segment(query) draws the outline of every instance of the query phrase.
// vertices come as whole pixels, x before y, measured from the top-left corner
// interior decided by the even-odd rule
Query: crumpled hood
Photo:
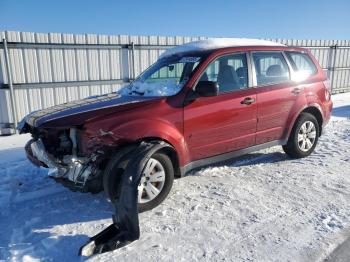
[[[26,123],[34,127],[39,127],[48,123],[63,122],[68,125],[72,124],[81,125],[85,120],[102,115],[105,115],[119,109],[131,107],[143,102],[157,99],[157,97],[129,96],[122,96],[116,93],[113,93],[104,95],[91,97],[66,103],[30,113],[19,123],[18,128],[21,132]]]

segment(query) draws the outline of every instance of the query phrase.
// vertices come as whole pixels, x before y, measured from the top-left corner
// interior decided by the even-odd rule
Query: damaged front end
[[[104,118],[110,116],[116,116],[119,112],[123,112],[150,102],[155,99],[141,97],[121,96],[115,93],[96,96],[59,105],[30,113],[18,124],[19,133],[31,133],[33,138],[25,147],[28,159],[35,165],[49,168],[49,175],[66,186],[75,191],[91,192],[94,193],[102,190],[102,182],[101,175],[105,163],[108,159],[109,150],[116,147],[120,141],[119,137],[115,137],[111,131],[103,131],[103,124],[99,127],[99,121],[103,121]],[[95,122],[93,126],[98,128],[91,130],[84,128],[87,122]]]
[[[111,94],[97,97],[93,97],[56,106],[32,113],[25,117],[18,125],[19,133],[31,133],[32,138],[25,147],[28,159],[37,166],[41,166],[49,169],[48,175],[72,190],[77,191],[97,193],[103,189],[103,181],[106,189],[106,181],[113,187],[118,195],[113,200],[116,210],[112,225],[92,238],[80,249],[80,255],[88,256],[113,250],[129,243],[139,238],[138,203],[138,188],[145,169],[146,164],[154,153],[161,149],[169,146],[163,142],[139,142],[134,136],[130,135],[124,125],[128,118],[132,110],[142,106],[150,105],[157,102],[157,98],[145,97],[121,96],[117,94]],[[111,160],[116,161],[117,174],[116,179],[102,179],[103,173],[106,178],[108,164]]]
[[[102,190],[101,173],[101,163],[104,154],[103,151],[98,151],[88,156],[86,156],[79,154],[78,149],[77,128],[70,128],[69,130],[57,131],[46,134],[43,131],[41,134],[32,136],[35,137],[27,143],[26,148],[27,157],[34,164],[48,168],[48,175],[69,188],[74,191],[98,193]]]

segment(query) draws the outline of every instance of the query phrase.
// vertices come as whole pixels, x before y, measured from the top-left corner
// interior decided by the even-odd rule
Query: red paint
[[[117,110],[103,117],[92,118],[84,124],[85,133],[82,137],[83,151],[88,152],[102,145],[114,146],[149,138],[157,138],[167,141],[176,149],[181,167],[192,161],[251,146],[264,143],[269,141],[287,139],[294,123],[301,111],[309,107],[316,107],[323,116],[323,126],[328,122],[332,108],[332,102],[326,98],[324,85],[325,75],[312,55],[306,50],[299,48],[277,47],[240,47],[214,50],[201,65],[180,93],[174,96],[146,102],[143,106],[131,107],[125,106],[120,112]],[[186,94],[194,85],[209,63],[220,55],[236,52],[263,51],[283,51],[283,50],[308,52],[318,68],[318,72],[304,81],[297,83],[292,82],[261,87],[256,87],[212,97],[201,97],[184,106]],[[248,97],[253,98],[257,101],[250,105],[244,105],[239,102]],[[296,87],[301,88],[301,92],[296,95],[292,92]],[[100,130],[111,132],[103,137]]]

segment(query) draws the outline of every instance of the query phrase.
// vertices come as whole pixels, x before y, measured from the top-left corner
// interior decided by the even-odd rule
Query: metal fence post
[[[336,57],[337,45],[334,45],[329,47],[330,49],[328,59],[328,64],[327,69],[328,67],[327,76],[330,82],[332,92],[333,94],[334,74],[336,61]]]
[[[135,47],[134,42],[131,43],[132,59],[132,75],[133,81],[136,77],[135,68]]]
[[[337,51],[337,46],[338,48],[337,44],[333,46],[333,54],[332,69],[332,73],[331,88],[331,93],[333,90],[335,79],[335,71],[337,59],[336,57]]]
[[[130,73],[130,64],[129,59],[130,61],[129,54],[129,48],[128,46],[124,46],[121,48],[120,59],[120,68],[121,66],[120,76],[123,82],[124,83],[122,84],[127,83],[130,81],[131,74]]]
[[[5,57],[5,61],[7,72],[8,85],[10,90],[10,101],[12,113],[12,116],[14,124],[15,131],[17,134],[17,118],[15,108],[16,103],[14,93],[13,83],[12,78],[12,74],[9,55],[8,49],[7,42],[6,38],[3,38],[4,51]]]

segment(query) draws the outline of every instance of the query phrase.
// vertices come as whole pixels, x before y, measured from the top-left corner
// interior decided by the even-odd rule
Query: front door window
[[[242,53],[237,54],[233,54],[222,56],[211,62],[205,71],[201,76],[200,81],[212,81],[217,83],[219,88],[219,93],[225,93],[233,91],[238,90],[244,89],[248,87],[248,74],[247,59],[246,54]]]

